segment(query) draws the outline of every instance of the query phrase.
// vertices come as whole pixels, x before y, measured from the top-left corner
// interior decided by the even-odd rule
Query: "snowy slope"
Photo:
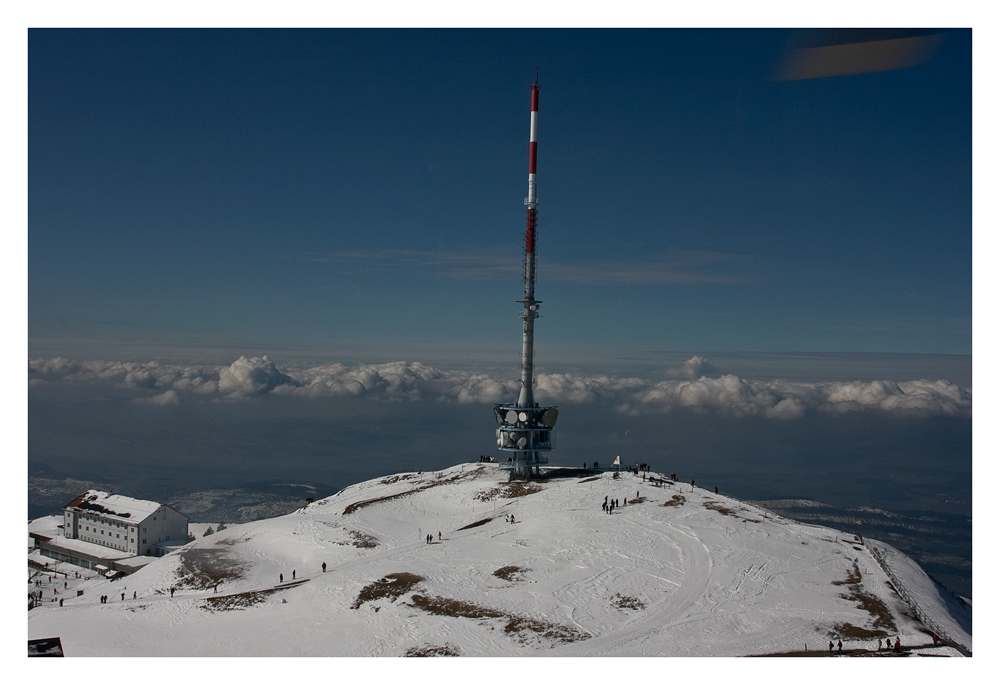
[[[400,656],[413,652],[487,656],[533,655],[592,656],[750,655],[826,649],[829,640],[843,639],[844,649],[874,650],[876,635],[899,635],[904,646],[931,644],[926,629],[914,618],[871,553],[853,537],[831,529],[786,520],[690,485],[657,486],[631,475],[552,479],[523,490],[493,464],[465,464],[434,473],[403,474],[361,483],[286,516],[232,526],[161,559],[121,581],[87,580],[83,597],[29,611],[29,638],[60,636],[67,656],[267,655]],[[896,559],[907,584],[919,588],[926,577],[918,567]],[[605,496],[629,502],[609,515],[600,508]],[[949,617],[955,640],[972,639]],[[109,604],[99,604],[101,593],[113,596]],[[958,654],[950,648],[937,648],[936,654]],[[928,612],[948,612],[935,604]]]

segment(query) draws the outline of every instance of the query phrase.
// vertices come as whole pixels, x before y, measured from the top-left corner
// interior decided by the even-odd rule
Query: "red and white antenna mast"
[[[538,203],[536,182],[537,160],[537,131],[539,86],[537,76],[531,91],[531,112],[530,117],[528,195],[524,201],[526,208],[525,257],[524,281],[525,285],[525,299],[519,302],[524,304],[524,310],[521,315],[524,319],[521,366],[521,389],[518,402],[518,407],[531,407],[533,403],[533,349],[534,323],[540,303],[534,299],[535,271],[536,208]]]
[[[499,425],[497,432],[498,445],[502,451],[514,452],[510,464],[511,478],[528,478],[539,475],[539,466],[549,462],[544,453],[554,448],[554,426],[559,412],[555,406],[540,407],[533,399],[533,364],[534,324],[541,302],[534,298],[535,276],[535,252],[537,225],[537,190],[536,186],[539,85],[537,76],[531,90],[531,109],[530,113],[528,195],[524,200],[526,216],[524,275],[524,299],[517,301],[524,305],[521,314],[523,326],[521,365],[521,387],[517,403],[512,405],[499,405],[494,408]]]

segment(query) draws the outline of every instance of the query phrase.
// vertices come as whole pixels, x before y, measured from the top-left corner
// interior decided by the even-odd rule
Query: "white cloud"
[[[265,355],[259,358],[255,357],[249,359],[242,356],[228,367],[221,370],[219,375],[218,390],[224,393],[230,393],[237,392],[248,395],[263,393],[267,392],[281,385],[296,383],[291,377],[278,370],[276,365]]]
[[[151,363],[89,361],[79,362],[61,358],[29,361],[29,386],[69,383],[109,383],[125,392],[158,391],[144,399],[155,404],[173,404],[185,398],[238,400],[264,394],[316,397],[361,397],[381,401],[451,401],[469,404],[493,404],[516,400],[520,385],[518,377],[501,378],[473,371],[444,371],[418,362],[348,365],[332,363],[306,368],[281,369],[267,357],[241,357],[227,367],[200,367]],[[628,415],[682,409],[789,420],[815,413],[879,412],[903,415],[972,417],[972,393],[944,380],[823,382],[751,381],[732,374],[708,377],[717,371],[705,359],[695,356],[679,368],[663,370],[667,380],[603,375],[537,374],[535,396],[538,402],[558,404],[607,403]]]

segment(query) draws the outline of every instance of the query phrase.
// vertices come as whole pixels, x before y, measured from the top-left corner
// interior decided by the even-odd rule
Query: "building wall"
[[[188,519],[168,506],[162,505],[159,509],[140,523],[139,554],[154,556],[159,556],[163,554],[163,547],[173,546],[185,544],[188,538]]]
[[[113,549],[137,554],[140,546],[138,533],[140,522],[125,521],[94,512],[85,510],[73,513],[73,520],[66,524],[69,513],[64,518],[64,533],[66,537],[70,537],[101,545]]]

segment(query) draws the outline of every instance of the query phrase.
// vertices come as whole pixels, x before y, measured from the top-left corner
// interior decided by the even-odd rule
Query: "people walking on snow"
[[[279,583],[283,583],[283,574],[280,573],[279,576]]]
[[[839,638],[838,641],[837,646],[838,650],[838,654],[842,654],[842,642]]]
[[[442,535],[440,531],[439,530],[438,537],[440,543]]]
[[[829,652],[832,654],[834,646],[832,640],[830,641],[829,642]]]
[[[880,637],[877,641],[877,651],[880,652],[882,651],[882,642]]]
[[[293,568],[293,575],[292,573],[293,580],[294,580],[296,576],[296,572]]]
[[[323,562],[322,565],[322,572],[325,573],[327,568],[327,566],[326,562]]]
[[[901,646],[900,642],[900,638],[897,636],[895,640],[894,649],[895,652],[900,652]]]

